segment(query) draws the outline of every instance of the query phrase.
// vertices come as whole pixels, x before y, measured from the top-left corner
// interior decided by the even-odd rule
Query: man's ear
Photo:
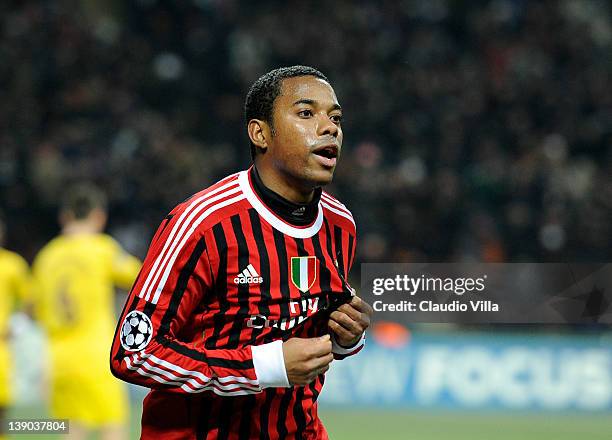
[[[268,146],[268,142],[271,136],[271,131],[268,123],[262,120],[256,119],[251,119],[248,124],[247,129],[248,135],[252,143],[259,149],[263,152],[267,151]]]

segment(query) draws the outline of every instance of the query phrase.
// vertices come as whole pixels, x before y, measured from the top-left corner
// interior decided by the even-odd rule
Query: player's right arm
[[[129,295],[116,331],[111,352],[111,369],[114,375],[125,381],[151,388],[161,388],[180,393],[197,393],[209,390],[221,395],[238,395],[256,393],[267,387],[286,387],[314,379],[316,373],[325,369],[331,358],[331,342],[316,339],[287,341],[285,351],[281,340],[258,346],[250,346],[234,349],[206,349],[202,345],[182,341],[178,336],[191,323],[196,308],[212,290],[213,282],[211,266],[206,249],[208,245],[204,235],[186,225],[179,212],[170,221],[162,223],[146,258],[141,272]],[[133,328],[131,322],[151,328],[151,335]]]

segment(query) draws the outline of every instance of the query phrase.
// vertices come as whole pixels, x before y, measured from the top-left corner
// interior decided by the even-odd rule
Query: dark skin
[[[286,199],[296,203],[306,203],[312,200],[315,188],[328,184],[332,181],[337,161],[340,156],[343,138],[341,123],[342,111],[334,91],[328,82],[313,76],[301,76],[283,80],[281,91],[274,104],[272,125],[269,121],[253,119],[248,122],[248,135],[257,149],[255,164],[263,182],[269,188]],[[333,358],[329,337],[307,339],[291,338],[283,344],[285,365],[290,383],[294,385],[305,385],[327,370]],[[331,314],[328,326],[341,346],[350,347],[356,344],[369,325],[373,310],[370,305],[355,296],[350,303],[341,306]]]
[[[316,188],[332,182],[335,164],[327,165],[313,152],[324,146],[335,148],[339,158],[343,137],[341,125],[342,112],[334,91],[327,82],[312,76],[303,76],[283,80],[281,93],[274,102],[273,119],[273,128],[269,122],[255,119],[249,121],[248,132],[252,142],[257,146],[255,165],[265,185],[288,200],[298,203],[305,203],[311,201]]]

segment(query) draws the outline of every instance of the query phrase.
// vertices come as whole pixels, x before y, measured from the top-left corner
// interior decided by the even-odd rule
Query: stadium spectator
[[[292,1],[261,5],[255,14],[247,2],[184,1],[170,2],[128,0],[110,9],[102,2],[4,2],[0,7],[3,63],[0,74],[7,91],[0,105],[0,207],[23,224],[11,225],[13,247],[28,257],[50,236],[55,201],[67,182],[91,177],[108,191],[112,209],[118,213],[110,226],[140,237],[151,236],[150,218],[162,218],[166,209],[197,190],[202,181],[211,182],[246,164],[243,152],[247,146],[236,110],[251,78],[277,65],[303,63],[315,65],[337,78],[337,94],[349,109],[344,125],[351,133],[351,156],[336,178],[333,191],[353,210],[363,233],[358,261],[388,260],[603,261],[611,257],[612,157],[610,153],[612,96],[611,67],[607,61],[612,45],[611,4],[594,0],[525,2],[510,0],[466,2],[447,1],[353,2],[342,0],[325,5],[325,15],[313,3]],[[486,236],[472,234],[478,224],[486,227]],[[143,254],[148,241],[143,238],[134,245]]]

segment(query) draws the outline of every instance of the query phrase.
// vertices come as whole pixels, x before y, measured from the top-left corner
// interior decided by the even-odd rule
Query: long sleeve
[[[256,347],[248,346],[236,349],[205,349],[202,342],[193,337],[197,321],[201,316],[195,311],[205,296],[212,292],[213,277],[206,249],[206,240],[197,231],[181,235],[180,221],[174,221],[162,225],[151,248],[136,282],[129,295],[116,331],[111,351],[111,369],[114,375],[125,381],[152,388],[164,388],[170,391],[182,393],[197,393],[209,390],[219,395],[238,395],[256,393],[267,387],[288,386],[282,351],[282,342],[278,341]]]
[[[133,284],[140,270],[142,264],[139,259],[126,252],[118,243],[113,240],[114,250],[111,265],[111,273],[114,284],[123,289],[129,289]]]

